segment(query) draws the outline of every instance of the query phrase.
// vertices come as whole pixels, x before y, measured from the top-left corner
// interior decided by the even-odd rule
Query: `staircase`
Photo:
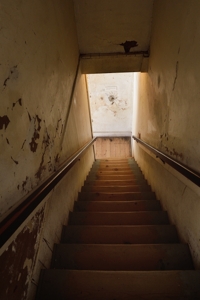
[[[169,224],[167,212],[162,210],[159,202],[144,178],[134,159],[99,160],[95,161],[74,207],[74,212],[70,213],[69,224],[63,228],[62,242],[54,247],[51,270],[42,270],[38,291],[37,299],[42,300],[48,299],[71,300],[81,299],[96,300],[162,299],[200,299],[200,271],[193,270],[193,265],[188,245],[179,243],[175,227]]]

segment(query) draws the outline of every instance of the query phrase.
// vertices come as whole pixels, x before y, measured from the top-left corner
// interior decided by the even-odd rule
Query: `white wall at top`
[[[133,88],[133,73],[118,73],[114,74],[103,74],[87,75],[89,96],[90,102],[92,125],[94,136],[105,136],[103,135],[111,136],[116,135],[120,136],[125,135],[130,135],[132,127],[132,110]]]

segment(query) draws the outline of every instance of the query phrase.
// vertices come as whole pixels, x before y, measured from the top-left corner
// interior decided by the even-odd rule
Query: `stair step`
[[[84,201],[85,200],[96,201],[94,200],[103,201],[118,201],[145,200],[152,200],[156,199],[155,194],[156,193],[152,192],[148,191],[149,192],[141,192],[123,193],[106,193],[100,192],[102,193],[94,192],[83,192],[79,193],[78,200]]]
[[[100,170],[95,171],[97,175],[132,175],[133,173],[133,172],[130,168],[130,170],[124,171],[119,171],[121,170],[115,171],[110,171],[106,170],[100,171],[102,170],[98,171]],[[142,172],[138,170],[138,172],[134,172],[134,173],[136,177],[137,174],[142,175]]]
[[[175,226],[171,225],[148,225],[126,226],[90,226],[86,225],[82,226],[76,225],[69,225],[63,227],[62,240],[63,243],[85,243],[102,244],[151,244],[155,243],[159,244],[164,243],[174,243],[178,242],[178,238],[177,233]]]
[[[106,159],[97,159],[94,161],[99,162],[111,162],[109,163],[115,162],[113,163],[118,162],[125,162],[129,161],[129,158],[104,158]],[[131,157],[130,157],[131,160],[133,158]]]
[[[131,158],[118,160],[114,159],[97,160],[93,166],[74,206],[74,212],[70,212],[68,226],[63,226],[62,243],[54,246],[51,270],[42,270],[38,291],[36,299],[41,300],[52,300],[56,299],[63,300],[87,300],[137,300],[141,299],[146,300],[188,299],[192,300],[200,299],[200,271],[194,271],[192,260],[188,245],[178,243],[178,238],[175,226],[169,224],[167,212],[161,210],[160,202],[156,198],[136,162]]]
[[[151,187],[145,184],[146,185],[140,185],[122,186],[92,186],[86,185],[82,187],[81,191],[86,192],[116,192],[136,192],[147,191],[151,191]]]
[[[132,180],[125,180],[127,181],[121,180],[87,180],[85,181],[85,185],[102,186],[124,186],[141,185],[148,185],[147,181],[143,180],[139,180],[136,179]]]
[[[55,270],[43,270],[41,276],[41,283],[39,287],[39,292],[36,298],[38,300],[53,300],[57,299],[62,300],[77,300],[81,299],[94,300],[126,300],[137,300],[141,299],[146,300],[167,300],[171,299],[176,300],[186,299],[195,300],[200,299],[200,271],[188,270],[190,271],[107,271],[63,270],[53,269]]]
[[[159,201],[155,200],[150,201],[148,200],[140,200],[138,201],[76,201],[74,204],[74,211],[93,211],[106,212],[119,211],[123,212],[132,211],[148,211],[148,210],[152,211],[157,210],[161,210],[161,206]]]
[[[82,244],[57,244],[54,248],[51,268],[83,270],[109,270],[126,271],[168,270],[182,270],[193,269],[193,265],[188,246],[184,244],[172,244],[124,245]]]
[[[146,212],[72,212],[70,213],[69,222],[70,225],[147,225],[164,224],[168,224],[168,221],[169,222],[167,213],[164,211],[155,211],[151,212],[150,211]]]
[[[92,174],[87,176],[87,181],[88,179],[105,180],[122,180],[126,181],[127,180],[135,180],[144,179],[144,178],[143,174],[142,176],[135,176],[135,174],[125,175],[96,175],[96,174],[95,172],[92,176]]]
[[[98,167],[98,171],[105,171],[103,170],[108,171],[123,171],[127,172],[125,171],[129,171],[131,170],[129,166],[128,165],[126,166],[111,166],[107,165],[103,166],[101,165]]]

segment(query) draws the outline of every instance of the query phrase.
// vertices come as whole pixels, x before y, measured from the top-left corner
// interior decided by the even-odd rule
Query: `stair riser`
[[[138,192],[147,191],[151,191],[151,187],[146,185],[142,186],[137,185],[135,186],[105,186],[107,187],[99,186],[83,186],[81,190],[81,191],[86,192],[121,192]]]
[[[110,171],[106,170],[102,171],[97,170],[96,172],[95,170],[95,174],[98,175],[133,175],[133,171],[132,170],[124,171]],[[143,175],[142,172],[138,171],[139,172],[134,172],[134,174],[135,176],[140,175],[142,176]],[[93,172],[88,173],[90,174]]]
[[[140,200],[141,201],[91,201],[76,201],[74,205],[74,211],[85,211],[108,212],[112,212],[116,211],[120,212],[137,211],[149,211],[147,210],[154,211],[161,210],[160,202],[156,200],[154,201],[148,201],[150,200],[144,201]]]
[[[75,225],[71,226],[64,226],[63,230],[62,239],[62,243],[74,243],[97,244],[149,244],[176,243],[178,242],[178,238],[176,230],[174,226],[170,225],[131,226],[78,226]]]
[[[136,270],[140,271],[155,270],[180,270],[193,268],[192,262],[188,247],[184,244],[162,245],[88,245],[60,244],[55,246],[53,256],[52,268],[78,269],[81,270],[113,270],[124,271],[122,270],[131,271]]]
[[[144,212],[122,213],[96,213],[72,212],[74,213],[70,213],[69,224],[72,225],[149,225],[164,224],[168,224],[168,218],[166,212]]]
[[[119,201],[146,200],[155,200],[156,198],[154,193],[152,192],[142,192],[124,193],[104,193],[86,192],[81,192],[83,193],[79,193],[78,200],[82,201],[86,200],[95,201]]]
[[[143,175],[141,176],[135,176],[134,174],[128,175],[96,175],[96,173],[92,175],[88,175],[87,178],[87,180],[125,180],[123,181],[130,180],[145,180]]]
[[[108,181],[102,180],[86,180],[85,183],[86,186],[123,186],[140,185],[148,185],[146,180],[127,180],[126,181],[122,180],[106,180]]]

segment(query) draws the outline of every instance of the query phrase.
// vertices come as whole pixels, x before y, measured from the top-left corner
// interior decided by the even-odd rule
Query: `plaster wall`
[[[92,138],[85,77],[79,70],[74,95],[72,95],[72,87],[76,77],[79,53],[74,16],[73,2],[71,0],[51,1],[27,1],[23,0],[9,1],[1,1],[0,19],[2,23],[0,30],[0,41],[3,46],[0,50],[0,85],[1,102],[0,107],[0,147],[1,151],[0,160],[0,211],[2,219],[32,190],[51,174],[70,156]],[[62,225],[67,222],[69,212],[94,159],[92,147],[54,190],[46,197],[46,201],[28,218],[17,232],[1,250],[0,265],[1,278],[0,289],[0,299],[33,299],[38,282],[39,270],[49,266],[53,245],[60,237]]]
[[[200,3],[195,0],[191,1],[187,0],[181,1],[164,0],[162,1],[155,1],[153,19],[153,24],[151,46],[151,54],[149,60],[149,69],[148,73],[135,75],[135,84],[138,84],[138,90],[135,95],[135,119],[133,130],[134,135],[139,136],[146,142],[196,171],[200,173],[200,120],[199,116],[200,106],[199,98],[200,94],[199,74],[200,52],[200,28],[198,20],[199,19]],[[200,268],[200,244],[199,235],[200,221],[199,217],[200,207],[200,193],[199,188],[148,153],[144,152],[143,148],[139,146],[134,142],[134,149],[133,153],[137,161],[141,167],[147,179],[157,194],[158,198],[162,203],[164,208],[168,211],[171,221],[177,226],[181,239],[185,242],[189,244],[196,268]]]
[[[87,75],[88,87],[90,103],[92,124],[93,132],[94,136],[112,136],[116,135],[121,136],[126,135],[130,136],[132,125],[132,110],[133,88],[133,73],[118,73],[116,74],[101,74]]]

